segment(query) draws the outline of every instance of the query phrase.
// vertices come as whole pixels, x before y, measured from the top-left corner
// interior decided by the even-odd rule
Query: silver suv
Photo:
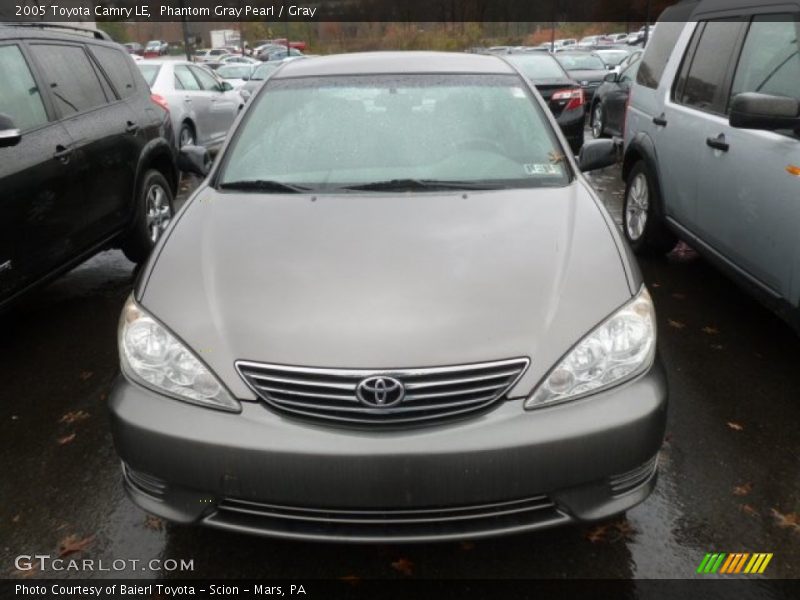
[[[680,237],[749,289],[793,325],[800,326],[800,94],[800,1],[791,0],[771,9],[753,0],[722,4],[706,1],[681,4],[665,12],[644,55],[632,92],[626,118],[623,176],[627,183],[624,207],[624,233],[636,253],[669,251]]]

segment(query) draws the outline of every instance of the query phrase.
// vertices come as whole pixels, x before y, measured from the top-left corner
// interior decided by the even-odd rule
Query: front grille
[[[356,370],[296,367],[240,361],[235,364],[241,375],[253,391],[273,408],[299,416],[362,424],[401,423],[427,421],[467,414],[484,409],[503,397],[520,378],[529,364],[527,357],[486,363],[432,368],[375,370]],[[390,406],[365,405],[357,396],[356,390],[359,383],[373,377],[395,378],[405,388],[405,395],[400,403]]]
[[[226,498],[219,504],[215,513],[205,519],[207,524],[229,529],[298,538],[320,538],[331,537],[354,540],[412,540],[416,538],[451,538],[492,533],[519,528],[537,528],[566,521],[568,517],[558,510],[552,500],[544,495],[520,499],[474,505],[404,509],[393,508],[389,509],[331,509],[287,506],[257,502],[234,498]]]
[[[628,472],[610,477],[609,482],[613,496],[618,496],[633,490],[643,484],[651,478],[656,470],[658,454],[645,463]]]

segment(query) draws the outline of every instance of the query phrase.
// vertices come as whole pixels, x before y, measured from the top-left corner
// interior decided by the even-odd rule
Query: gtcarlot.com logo
[[[707,553],[698,567],[696,572],[700,574],[762,574],[773,557],[773,553]]]

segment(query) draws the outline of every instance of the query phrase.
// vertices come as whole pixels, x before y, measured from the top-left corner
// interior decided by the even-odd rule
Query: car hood
[[[222,193],[208,187],[201,188],[187,206],[143,276],[136,298],[196,352],[239,398],[255,398],[233,368],[238,359],[302,366],[379,369],[451,365],[527,356],[533,363],[512,392],[524,395],[577,340],[632,296],[618,241],[605,214],[581,178],[566,187],[504,191],[390,194],[368,193],[325,195]]]

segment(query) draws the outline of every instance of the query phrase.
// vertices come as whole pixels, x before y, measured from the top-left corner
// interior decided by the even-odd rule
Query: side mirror
[[[618,159],[618,143],[610,139],[598,139],[586,142],[581,149],[578,160],[579,169],[583,172],[587,172],[612,166],[616,164]]]
[[[604,82],[617,82],[618,80],[618,74],[615,72],[610,72],[612,73],[608,73],[604,78]]]
[[[9,147],[17,145],[21,139],[22,135],[20,131],[16,126],[11,118],[4,114],[0,113],[0,147]]]
[[[800,100],[794,98],[756,93],[743,93],[735,96],[732,101],[729,120],[731,126],[737,128],[770,130],[791,129],[800,130]]]
[[[204,178],[209,173],[211,165],[211,159],[209,153],[204,147],[192,145],[185,145],[180,150],[177,159],[177,165],[179,170],[186,173],[190,173]]]
[[[227,81],[223,81],[220,85],[220,90],[221,92],[225,92],[233,90],[233,86],[229,83]]]

